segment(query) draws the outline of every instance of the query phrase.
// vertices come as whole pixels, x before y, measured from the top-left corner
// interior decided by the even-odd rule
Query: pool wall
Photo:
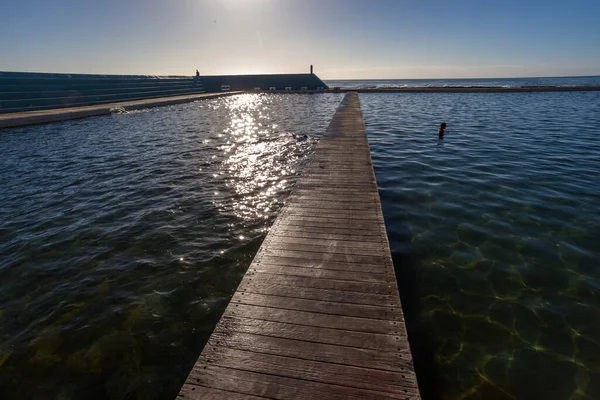
[[[256,88],[284,90],[288,88],[295,90],[305,88],[311,90],[322,88],[326,89],[327,85],[314,74],[247,75],[205,76],[194,77],[188,76],[113,75],[12,72],[0,72],[0,113],[7,113],[44,110],[60,108],[85,106],[146,99],[190,95],[208,92],[221,92],[224,84],[228,90],[252,90]]]

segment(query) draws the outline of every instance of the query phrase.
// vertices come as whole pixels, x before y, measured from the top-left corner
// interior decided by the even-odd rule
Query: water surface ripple
[[[366,123],[389,236],[403,300],[420,385],[425,398],[464,399],[600,399],[600,271],[598,267],[600,227],[600,92],[581,93],[439,94],[362,94],[360,98]],[[443,142],[437,139],[437,126],[445,119],[450,129]]]
[[[292,186],[301,167],[330,120],[342,95],[244,95],[28,128],[4,130],[0,133],[0,382],[0,399],[173,399],[245,271]],[[299,142],[291,134],[311,137]]]

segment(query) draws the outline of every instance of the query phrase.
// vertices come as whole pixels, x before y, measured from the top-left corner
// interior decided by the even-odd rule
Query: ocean
[[[173,399],[225,307],[344,94],[311,95],[251,94],[0,132],[0,337],[0,399]],[[600,273],[596,267],[600,258],[600,151],[600,92],[566,92],[558,93],[381,93],[360,95],[414,359],[423,399],[600,399]],[[563,85],[596,85],[600,78],[551,78]],[[523,85],[523,80],[461,80],[472,85]],[[455,80],[411,81],[415,85],[466,85]],[[375,81],[346,81],[335,86],[366,87]],[[438,140],[437,128],[442,121],[449,123],[445,140]],[[410,84],[404,79],[376,84]],[[293,135],[308,135],[310,140],[296,141]]]
[[[337,87],[354,89],[363,88],[417,87],[508,87],[531,86],[600,86],[600,76],[584,76],[580,77],[559,77],[529,78],[496,78],[474,79],[398,79],[366,80],[325,80],[325,83],[331,88]]]

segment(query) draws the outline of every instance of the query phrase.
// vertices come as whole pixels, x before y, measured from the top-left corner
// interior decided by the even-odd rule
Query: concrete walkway
[[[8,128],[70,120],[111,114],[115,109],[132,110],[177,104],[192,102],[198,100],[209,99],[239,94],[244,92],[234,92],[208,93],[191,95],[157,98],[104,104],[98,105],[47,110],[0,114],[0,128]]]

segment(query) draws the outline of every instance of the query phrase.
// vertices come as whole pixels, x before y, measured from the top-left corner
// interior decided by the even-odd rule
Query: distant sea
[[[532,78],[504,78],[482,79],[397,79],[375,80],[325,80],[325,83],[331,88],[335,87],[348,88],[378,88],[401,87],[506,87],[529,86],[600,86],[600,76],[582,76],[578,77],[554,77]]]

